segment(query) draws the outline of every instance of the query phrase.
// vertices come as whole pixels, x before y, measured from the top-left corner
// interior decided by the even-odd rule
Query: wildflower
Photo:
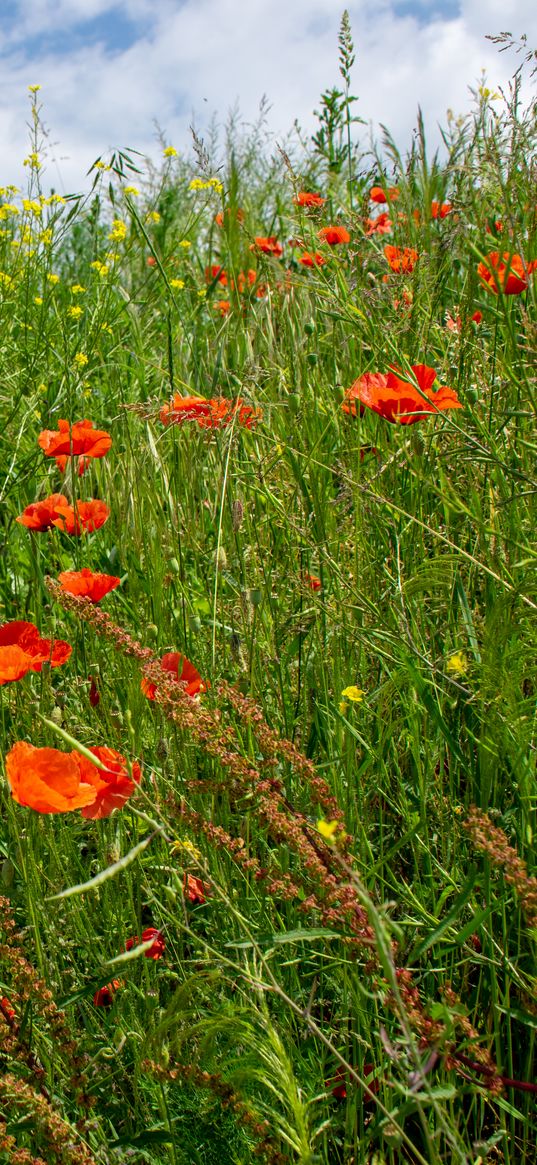
[[[112,227],[108,235],[109,240],[115,242],[120,242],[124,240],[127,234],[127,226],[121,219],[113,219]]]
[[[414,424],[428,414],[463,407],[454,390],[447,387],[439,387],[435,392],[432,387],[437,377],[435,370],[421,364],[410,367],[418,387],[396,368],[391,368],[386,375],[378,373],[366,373],[357,379],[347,392],[341,409],[346,413],[355,416],[357,412],[356,402],[359,402],[361,413],[366,406],[391,423]]]
[[[28,91],[35,94],[36,93],[41,89],[41,85],[40,84],[36,84],[34,85],[29,85],[28,87]]]
[[[88,750],[107,767],[99,769],[85,757],[75,753],[79,757],[82,779],[93,787],[94,799],[82,808],[82,816],[93,819],[108,817],[114,809],[122,807],[130,797],[141,778],[141,770],[137,761],[129,765],[125,758],[114,749],[106,746],[97,746]]]
[[[412,272],[418,259],[418,252],[412,248],[401,248],[387,244],[384,248],[384,254],[392,271],[399,273]]]
[[[59,283],[60,279],[59,275],[55,273],[48,273],[46,278],[51,285],[55,285]]]
[[[83,455],[78,457],[77,474],[80,478],[85,473],[91,464],[92,458],[90,455]],[[61,455],[55,456],[55,462],[58,469],[63,474],[72,460],[70,455]],[[84,395],[89,395],[89,393],[85,390]]]
[[[96,271],[101,278],[103,278],[107,276],[109,272],[109,266],[105,263],[99,260],[94,260],[96,261],[91,262],[90,267]]]
[[[160,411],[160,420],[166,425],[171,423],[181,424],[194,419],[200,428],[224,428],[237,417],[238,424],[249,429],[254,427],[262,415],[260,410],[244,404],[240,398],[235,401],[224,398],[217,398],[209,399],[197,396],[182,397],[176,393],[172,405],[165,404]]]
[[[76,367],[80,370],[87,366],[88,362],[88,356],[81,352],[77,352],[74,357],[74,363]]]
[[[207,188],[207,184],[203,180],[199,178],[194,178],[189,184],[188,189],[192,191],[203,190]]]
[[[230,301],[222,299],[216,302],[213,306],[214,310],[218,311],[221,316],[225,316],[229,313],[231,306]]]
[[[75,507],[68,504],[56,506],[56,518],[53,523],[57,528],[71,535],[79,535],[85,532],[92,532],[100,528],[107,520],[110,514],[108,506],[100,500],[91,500],[84,502],[78,502]]]
[[[189,240],[185,239],[184,239],[180,241],[178,245],[185,250],[191,248],[192,244]]]
[[[53,748],[37,748],[26,742],[22,741],[14,744],[5,759],[6,774],[13,798],[18,804],[31,808],[40,813],[54,813],[67,812],[86,807],[95,800],[95,788],[83,779],[80,754],[75,752],[65,753]]]
[[[178,652],[164,653],[160,661],[161,667],[172,675],[182,687],[185,694],[193,698],[206,692],[209,686],[208,682],[202,680],[198,671],[185,656]],[[154,700],[158,689],[158,685],[142,677],[141,686],[142,691],[150,700]]]
[[[146,216],[146,222],[158,224],[161,220],[161,216],[158,211],[152,210]]]
[[[48,246],[52,244],[53,238],[53,232],[51,228],[47,228],[39,234],[39,240],[44,246]]]
[[[130,951],[141,943],[146,943],[152,940],[152,944],[144,953],[144,957],[157,961],[163,956],[165,949],[165,940],[162,932],[155,928],[149,927],[144,930],[140,939],[137,935],[127,939],[125,946],[126,951]]]
[[[24,159],[23,164],[25,167],[28,166],[33,169],[40,170],[42,165],[39,156],[38,152],[32,152]]]
[[[184,280],[176,278],[172,278],[170,281],[170,286],[175,290],[182,290],[185,286]]]
[[[354,685],[350,685],[342,691],[342,697],[354,703],[361,703],[366,692]]]
[[[166,147],[163,151],[163,156],[169,158],[178,156],[177,150],[171,145]]]
[[[305,572],[302,576],[303,581],[311,590],[316,591],[320,590],[322,587],[321,579],[318,576]]]
[[[537,267],[537,261],[526,263],[519,254],[512,254],[507,251],[502,254],[496,250],[486,256],[484,262],[479,263],[477,270],[478,276],[483,284],[497,296],[500,292],[506,295],[513,295],[520,294],[528,288],[528,277]]]
[[[283,248],[275,236],[264,237],[256,236],[250,248],[252,250],[258,250],[265,254],[273,256],[277,258],[281,257],[283,253]]]
[[[394,201],[399,198],[399,191],[398,187],[390,187],[385,191],[381,186],[373,186],[370,191],[369,196],[370,200],[376,203],[381,204]]]
[[[329,245],[333,246],[341,244],[346,244],[350,242],[350,233],[342,226],[331,225],[323,228],[318,233],[318,237]]]
[[[93,1002],[95,1006],[110,1007],[113,1001],[113,998],[117,990],[123,985],[120,979],[114,979],[112,982],[98,989],[93,998]]]
[[[43,304],[43,300],[41,296],[35,296],[34,299],[34,303],[36,306],[40,306]]]
[[[185,895],[192,904],[204,904],[206,901],[206,888],[202,880],[198,877],[185,873],[183,881],[183,888]]]
[[[83,308],[77,305],[71,305],[67,310],[67,314],[69,318],[74,319],[78,319],[82,316],[83,312]]]
[[[205,268],[205,278],[207,283],[214,281],[218,281],[223,286],[228,286],[228,277],[224,268],[221,265],[215,264]]]
[[[432,201],[431,206],[431,219],[444,219],[452,210],[452,204],[448,203],[440,203],[437,201]]]
[[[197,292],[197,296],[201,299],[205,298],[207,293],[206,288],[199,288]]]
[[[297,197],[293,200],[295,205],[306,208],[313,207],[318,208],[323,206],[325,202],[325,199],[316,193],[302,191],[298,193]]]
[[[317,820],[317,830],[326,841],[331,842],[334,840],[334,836],[338,830],[339,822],[336,820],[329,822],[323,819]]]
[[[298,261],[302,266],[310,268],[319,267],[326,264],[326,260],[320,252],[311,253],[306,251],[299,257]]]
[[[38,443],[46,456],[55,457],[59,455],[76,456],[83,455],[87,457],[100,458],[106,455],[112,445],[112,440],[107,432],[94,429],[92,421],[86,419],[72,424],[61,418],[58,422],[58,430],[44,430],[39,434]]]
[[[59,574],[58,578],[63,590],[70,594],[82,596],[89,599],[94,603],[99,603],[103,598],[120,584],[120,578],[101,573],[95,573],[85,567],[78,571],[66,571]]]
[[[463,651],[459,650],[451,655],[447,660],[446,669],[450,675],[460,676],[464,676],[468,669],[468,661],[467,657]]]
[[[367,238],[375,234],[387,234],[392,232],[392,222],[389,216],[386,212],[377,215],[375,219],[369,218],[366,221],[366,225],[365,234]]]
[[[135,197],[139,196],[140,192],[138,188],[134,185],[128,185],[123,188],[123,194],[128,196]]]
[[[100,702],[100,694],[98,686],[95,678],[92,674],[88,678],[90,683],[89,694],[89,702],[92,707],[97,707]]]
[[[72,647],[67,642],[60,640],[42,639],[36,625],[25,621],[13,621],[0,626],[0,684],[20,678],[29,671],[41,672],[44,662],[51,667],[61,666],[68,661],[72,653]],[[10,675],[13,668],[21,674]]]
[[[17,522],[25,526],[29,529],[43,532],[53,527],[56,523],[58,517],[57,506],[64,506],[68,505],[68,500],[63,494],[53,494],[44,500],[27,506],[21,515],[16,518]]]

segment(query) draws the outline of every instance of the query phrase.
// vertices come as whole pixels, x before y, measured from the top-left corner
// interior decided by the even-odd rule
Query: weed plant
[[[1,383],[0,622],[31,622],[43,637],[71,645],[70,659],[57,667],[49,644],[41,663],[0,686],[3,755],[0,950],[0,1160],[14,1164],[122,1162],[417,1165],[535,1162],[535,940],[537,924],[535,730],[536,581],[535,521],[535,108],[522,109],[520,69],[508,95],[478,89],[470,116],[448,119],[442,154],[428,158],[423,120],[404,159],[389,135],[367,155],[353,144],[352,39],[346,18],[340,35],[341,88],[322,95],[316,136],[272,155],[263,121],[247,135],[232,117],[223,152],[196,139],[192,162],[162,141],[162,164],[150,167],[132,150],[96,160],[89,197],[46,196],[38,87],[31,88],[32,127],[26,193],[4,188],[0,202]],[[81,750],[104,746],[122,755],[127,794],[100,817],[30,807],[38,784],[31,752],[19,742],[91,761]],[[61,468],[37,437],[88,418],[113,441],[105,456],[76,457],[74,430]],[[58,576],[87,568],[121,580],[101,604],[64,591]],[[42,532],[17,521],[28,507],[60,493],[74,518],[70,535],[65,510]],[[386,377],[393,366],[417,404],[390,415]],[[105,502],[110,516],[98,529],[80,530],[83,501]],[[450,408],[423,391],[422,364],[452,393]],[[12,649],[0,632],[0,672]]]

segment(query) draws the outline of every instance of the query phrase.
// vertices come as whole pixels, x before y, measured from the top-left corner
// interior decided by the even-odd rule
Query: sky
[[[263,96],[269,100],[268,126],[274,142],[282,141],[297,119],[306,135],[315,130],[314,111],[324,90],[339,84],[338,35],[344,0],[9,0],[0,0],[0,184],[24,184],[22,161],[29,152],[29,85],[40,85],[41,116],[47,132],[47,159],[42,186],[66,193],[85,188],[85,174],[95,159],[113,148],[134,148],[158,161],[162,156],[156,126],[180,153],[191,154],[190,124],[202,134],[214,116],[223,125],[230,109],[238,104],[243,122],[255,122]],[[489,89],[505,88],[522,57],[513,51],[501,53],[486,37],[508,30],[517,39],[525,32],[529,50],[537,45],[537,6],[534,0],[348,0],[356,54],[352,90],[360,99],[354,110],[369,124],[359,132],[366,145],[372,130],[379,137],[379,123],[386,124],[401,149],[409,145],[418,105],[424,110],[428,139],[436,146],[448,107],[457,115],[467,112],[471,102],[469,88],[478,88],[485,70]]]

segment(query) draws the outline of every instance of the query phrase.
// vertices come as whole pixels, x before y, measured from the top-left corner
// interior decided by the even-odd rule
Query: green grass
[[[477,264],[494,249],[535,259],[534,112],[480,92],[468,119],[448,122],[444,158],[428,160],[422,124],[407,159],[387,136],[380,155],[362,156],[348,143],[350,31],[342,26],[340,48],[345,94],[323,94],[319,135],[287,159],[271,158],[262,125],[247,137],[232,123],[222,156],[197,143],[198,166],[177,156],[147,170],[134,152],[107,159],[88,198],[40,206],[41,176],[34,163],[25,195],[4,191],[0,205],[1,378],[0,622],[25,619],[74,647],[68,664],[0,686],[3,757],[18,740],[69,751],[60,729],[81,746],[109,745],[144,768],[140,787],[122,809],[99,821],[76,812],[46,815],[17,804],[2,781],[1,870],[5,939],[0,944],[0,993],[15,1012],[1,1017],[0,1160],[8,1162],[251,1162],[257,1146],[268,1161],[365,1165],[491,1161],[532,1165],[535,1140],[535,826],[535,276],[521,295],[493,295],[478,278]],[[142,694],[140,662],[96,628],[88,610],[58,603],[46,580],[85,566],[121,577],[121,586],[102,602],[114,623],[158,658],[174,649],[186,655],[211,687],[194,702],[162,685],[160,702]],[[361,374],[422,363],[455,390],[463,407],[407,425],[390,424],[370,410],[354,418],[340,409],[347,389]],[[61,490],[72,499],[103,498],[112,512],[102,529],[81,537],[29,531],[15,521],[27,505]],[[79,477],[69,467],[64,478],[36,444],[39,431],[85,417],[112,435],[113,448]],[[158,412],[176,394],[239,399],[263,413],[253,428],[162,424]],[[391,236],[366,235],[371,185],[398,186]],[[163,959],[123,958],[127,938],[161,928],[167,945]],[[391,273],[382,250],[387,242],[419,252],[411,274]],[[320,245],[317,231],[335,221],[350,230],[350,245]],[[488,844],[464,827],[473,805],[489,816]],[[285,245],[282,259],[251,250],[254,237],[274,235]],[[304,188],[326,196],[322,210],[302,211],[292,200]],[[327,259],[323,267],[304,268],[291,238]],[[202,878],[206,901],[190,902],[184,879]],[[95,991],[119,979],[109,1007],[94,1005]],[[326,843],[317,822],[336,820],[336,802],[342,825]],[[40,154],[39,112],[35,93],[31,150]],[[430,217],[432,200],[453,205],[444,219]],[[204,273],[214,265],[227,271],[227,288]],[[239,292],[238,275],[251,269],[257,281]],[[365,692],[360,702],[342,696],[350,685]],[[500,827],[513,851],[505,851],[491,827]],[[9,910],[21,948],[9,944]],[[190,188],[215,176],[223,187]],[[101,699],[90,703],[90,676]]]

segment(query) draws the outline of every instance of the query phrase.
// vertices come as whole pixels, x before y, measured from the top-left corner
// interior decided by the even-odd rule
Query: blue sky
[[[264,94],[270,102],[269,127],[279,141],[297,118],[306,133],[314,128],[312,113],[323,90],[338,83],[337,37],[344,0],[13,0],[0,11],[0,183],[21,182],[22,160],[27,152],[28,84],[41,84],[42,116],[48,133],[48,162],[43,181],[65,191],[82,188],[85,173],[95,157],[114,147],[132,147],[159,158],[155,122],[181,152],[190,150],[189,126],[193,119],[202,133],[213,114],[224,123],[228,109],[238,101],[244,120],[254,120]],[[485,37],[508,29],[516,38],[526,32],[530,48],[537,42],[537,12],[534,0],[348,0],[357,56],[353,88],[360,100],[356,110],[378,132],[379,121],[387,125],[400,145],[408,145],[418,103],[423,107],[431,140],[438,143],[437,122],[445,123],[446,109],[463,114],[469,107],[469,86],[477,87],[484,69],[491,89],[506,85],[521,57],[499,52]]]

